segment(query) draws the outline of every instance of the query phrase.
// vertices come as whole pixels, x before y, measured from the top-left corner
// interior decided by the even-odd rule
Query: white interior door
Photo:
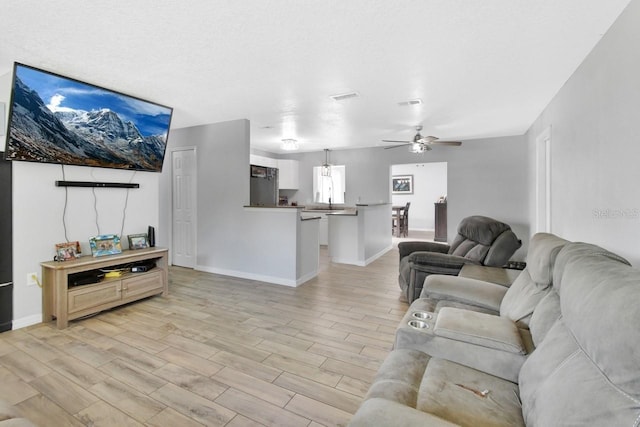
[[[551,232],[551,128],[549,127],[536,138],[536,232]]]
[[[196,175],[196,155],[195,148],[191,148],[172,152],[172,237],[172,264],[190,268],[195,267],[195,251],[196,243],[195,239]]]

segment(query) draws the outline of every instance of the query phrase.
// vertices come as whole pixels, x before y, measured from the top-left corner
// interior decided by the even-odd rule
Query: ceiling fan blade
[[[437,140],[439,141],[434,141],[429,144],[432,145],[440,145],[455,146],[459,146],[463,143],[459,141],[441,141]]]
[[[434,136],[421,136],[417,142],[427,143],[431,143],[434,141],[440,139]]]
[[[412,141],[402,140],[403,141],[397,140],[382,140],[382,142],[397,143],[401,143],[408,144],[412,143]]]
[[[402,147],[406,147],[407,145],[411,145],[411,143],[406,143],[406,144],[391,146],[384,147],[384,149],[390,149]]]

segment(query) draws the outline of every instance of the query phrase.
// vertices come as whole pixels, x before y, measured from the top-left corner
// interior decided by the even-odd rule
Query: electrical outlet
[[[28,273],[27,276],[27,286],[35,286],[37,283],[37,273],[33,272],[34,273]]]

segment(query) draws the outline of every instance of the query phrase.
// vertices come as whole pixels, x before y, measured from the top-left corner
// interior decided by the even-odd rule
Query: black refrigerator
[[[12,260],[12,185],[11,162],[4,160],[4,153],[0,152],[0,237],[0,276],[0,332],[11,330],[12,326],[13,313],[12,309],[13,295]]]
[[[277,206],[278,202],[278,169],[267,167],[254,165],[250,165],[250,206]]]

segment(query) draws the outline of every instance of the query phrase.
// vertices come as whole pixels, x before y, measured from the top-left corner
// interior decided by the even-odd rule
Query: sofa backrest
[[[569,243],[563,247],[557,257],[554,272],[554,290],[557,290],[562,315],[553,325],[525,362],[520,372],[519,382],[524,420],[527,425],[568,425],[637,426],[640,421],[640,323],[640,270],[630,267],[624,259],[596,246],[583,243]]]
[[[534,309],[541,300],[551,289],[555,260],[561,248],[569,242],[555,235],[547,233],[537,233],[530,240],[527,258],[527,266],[516,279],[504,296],[500,308],[500,315],[508,318],[522,325],[528,325]]]
[[[504,265],[517,249],[521,246],[521,242],[511,230],[510,226],[504,223],[488,217],[482,216],[470,216],[462,220],[458,226],[457,234],[452,242],[448,254],[462,257],[479,262],[485,265],[494,266],[500,266]]]

